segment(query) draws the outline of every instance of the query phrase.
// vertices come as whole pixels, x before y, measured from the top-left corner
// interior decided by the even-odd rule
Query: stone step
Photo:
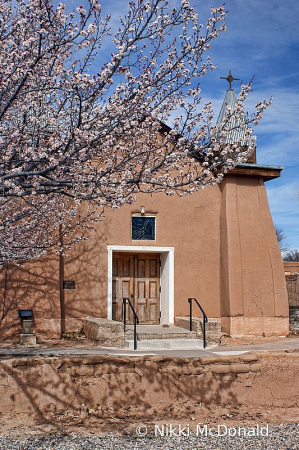
[[[146,339],[137,341],[137,350],[174,349],[203,349],[203,341],[198,339],[190,339],[186,338],[182,339],[175,338],[169,339],[158,338],[160,339]],[[134,340],[125,340],[125,346],[130,349],[134,349]]]
[[[218,318],[208,318],[208,323],[206,323],[206,339],[209,344],[215,345],[220,343],[221,335],[222,337],[221,320]],[[203,337],[203,318],[199,317],[193,317],[192,324],[193,331],[197,333],[196,334],[197,338],[202,339]],[[190,325],[190,321],[189,317],[175,317],[175,326],[182,327],[189,330]]]

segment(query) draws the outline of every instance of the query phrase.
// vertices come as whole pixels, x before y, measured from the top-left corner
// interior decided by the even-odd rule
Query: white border
[[[160,299],[161,323],[164,324],[170,325],[174,324],[174,251],[174,247],[167,247],[145,246],[142,245],[138,246],[131,246],[107,245],[108,255],[108,294],[107,317],[108,319],[112,320],[112,272],[113,252],[144,253],[160,253],[161,257],[161,294]]]

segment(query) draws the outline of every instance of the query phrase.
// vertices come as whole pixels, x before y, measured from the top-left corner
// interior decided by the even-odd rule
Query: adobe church
[[[20,324],[18,309],[32,309],[34,316],[34,331],[39,335],[60,336],[61,332],[80,330],[85,317],[103,318],[119,321],[123,321],[123,298],[129,298],[136,311],[141,324],[154,324],[173,325],[177,317],[189,317],[188,297],[193,297],[197,299],[208,317],[220,321],[222,332],[234,336],[257,335],[287,335],[289,330],[289,313],[284,270],[279,247],[268,204],[265,183],[280,176],[282,167],[257,164],[254,156],[248,163],[240,165],[226,174],[222,183],[188,196],[166,196],[162,193],[140,194],[133,205],[125,205],[118,210],[106,210],[102,221],[95,226],[88,241],[81,242],[69,251],[69,257],[49,256],[41,262],[27,264],[22,268],[8,268],[1,288],[7,298],[15,299],[1,324],[2,336],[11,334],[12,330],[19,332]],[[231,87],[227,90],[218,121],[222,120],[226,105],[235,101],[236,95]],[[200,311],[193,310],[195,315],[202,316]]]

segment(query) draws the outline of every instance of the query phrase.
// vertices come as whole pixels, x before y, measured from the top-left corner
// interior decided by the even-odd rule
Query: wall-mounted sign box
[[[63,289],[75,289],[75,281],[63,281]]]

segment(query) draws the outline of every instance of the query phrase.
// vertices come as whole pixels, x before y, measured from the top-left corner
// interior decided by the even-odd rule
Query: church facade
[[[97,317],[120,321],[123,317],[123,298],[130,299],[142,324],[173,324],[176,317],[189,316],[188,297],[196,298],[209,318],[219,319],[223,332],[233,336],[250,335],[287,335],[289,330],[289,312],[283,264],[268,204],[265,183],[280,176],[282,168],[277,166],[262,166],[253,161],[240,165],[226,174],[222,183],[191,195],[182,197],[176,196],[168,197],[161,193],[138,195],[137,201],[131,205],[125,205],[118,210],[106,210],[103,219],[91,232],[89,240],[81,242],[70,250],[67,259],[56,255],[20,268],[9,268],[5,277],[6,296],[16,299],[15,307],[11,307],[2,323],[3,333],[9,334],[9,329],[18,329],[18,308],[33,309],[36,333],[59,336],[61,332],[80,330],[84,317]]]
[[[278,175],[281,169],[247,164],[236,169],[226,176],[222,184],[183,198],[175,197],[167,198],[161,194],[140,196],[133,206],[124,206],[120,210],[107,212],[103,222],[92,236],[72,258],[64,259],[64,280],[75,282],[75,289],[63,289],[67,320],[76,311],[85,311],[85,315],[122,321],[122,299],[129,297],[142,324],[173,324],[176,317],[189,315],[188,297],[196,297],[209,318],[220,318],[223,332],[233,335],[288,334],[288,306],[283,265],[268,205],[264,181]]]

